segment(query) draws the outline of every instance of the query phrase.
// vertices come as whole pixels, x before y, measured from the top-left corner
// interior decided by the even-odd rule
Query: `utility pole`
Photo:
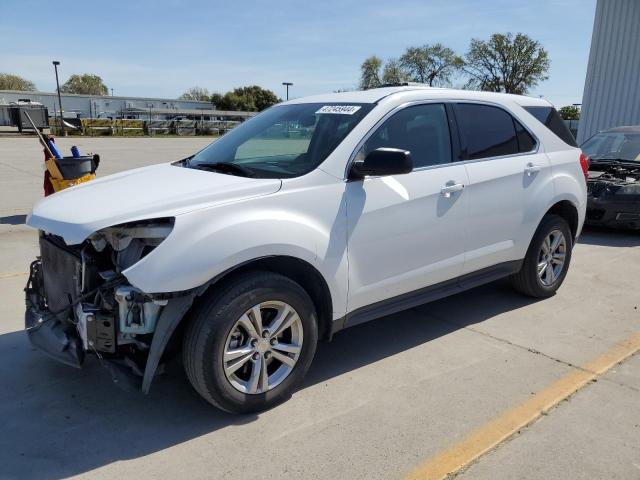
[[[289,98],[289,87],[294,85],[293,84],[292,82],[283,82],[282,85],[286,86],[286,99],[288,102]]]
[[[63,113],[61,101],[60,87],[59,85],[58,70],[57,68],[60,63],[59,61],[53,61],[55,72],[57,89],[57,93],[59,104],[60,114],[59,118],[60,118],[60,130],[62,136],[66,136],[66,134],[64,126]]]
[[[58,116],[55,103],[55,98],[53,101],[54,125],[58,125],[59,124],[58,120]],[[52,130],[51,130],[52,132],[54,131]]]

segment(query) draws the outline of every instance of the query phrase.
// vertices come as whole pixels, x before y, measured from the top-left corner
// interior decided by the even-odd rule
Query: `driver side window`
[[[378,148],[396,148],[410,151],[413,162],[415,168],[450,163],[452,159],[451,141],[446,110],[444,104],[425,104],[408,107],[396,113],[388,119],[371,135],[357,155],[356,160],[364,159],[368,153]]]

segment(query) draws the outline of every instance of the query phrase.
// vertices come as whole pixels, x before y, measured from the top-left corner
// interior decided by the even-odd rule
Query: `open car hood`
[[[39,201],[34,207],[27,220],[28,225],[63,237],[68,245],[80,243],[97,230],[119,224],[140,220],[178,215],[190,211],[277,192],[283,183],[278,179],[258,179],[241,177],[165,164],[161,164],[127,171],[101,178],[61,191]]]

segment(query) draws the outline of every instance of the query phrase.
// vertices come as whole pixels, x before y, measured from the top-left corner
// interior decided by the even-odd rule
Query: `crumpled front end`
[[[56,314],[49,309],[44,292],[44,275],[42,267],[42,262],[39,258],[31,264],[29,277],[25,292],[26,301],[25,320],[25,327],[32,344],[58,361],[74,367],[81,367],[84,359],[84,352],[81,347],[80,340],[71,324],[59,321]]]
[[[154,249],[171,231],[173,219],[160,219],[137,224],[122,225],[97,232],[81,244],[69,246],[58,236],[40,232],[40,257],[32,263],[25,293],[26,302],[25,327],[32,344],[56,360],[75,367],[81,367],[86,354],[95,354],[110,371],[114,380],[125,386],[142,387],[147,391],[171,333],[193,300],[194,292],[148,294],[130,285],[122,272]],[[156,339],[159,328],[163,333]]]
[[[628,164],[615,165],[610,164],[598,165],[595,161],[591,166],[589,171],[587,212],[586,223],[590,225],[618,228],[640,229],[640,164],[638,167]]]

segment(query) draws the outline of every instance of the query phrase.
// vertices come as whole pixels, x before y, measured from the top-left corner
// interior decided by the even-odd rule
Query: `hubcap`
[[[564,267],[567,248],[566,238],[560,230],[554,230],[543,241],[538,257],[537,272],[540,282],[545,286],[550,286],[557,281],[562,273]]]
[[[291,373],[299,358],[303,341],[303,329],[301,319],[292,306],[280,301],[268,301],[255,305],[241,316],[235,323],[226,340],[223,358],[223,367],[225,375],[233,387],[243,393],[252,394],[264,393],[276,387]]]

